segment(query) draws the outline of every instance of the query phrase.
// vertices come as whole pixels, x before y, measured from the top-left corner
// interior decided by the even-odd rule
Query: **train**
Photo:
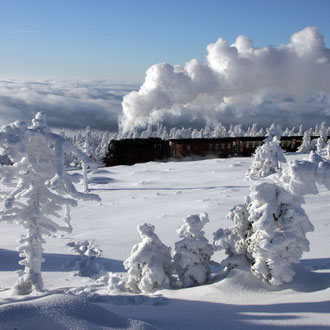
[[[164,140],[160,138],[144,138],[113,140],[110,141],[107,154],[104,160],[104,166],[130,165],[152,161],[160,161],[172,158],[177,159],[190,157],[194,158],[199,157],[199,158],[206,157],[223,158],[237,156],[249,157],[254,153],[256,149],[263,144],[266,137],[263,136],[259,137],[234,137],[212,138],[202,138],[174,139]],[[281,147],[285,152],[296,152],[302,143],[303,136],[283,136],[280,141]],[[317,136],[313,136],[312,139],[318,138]]]

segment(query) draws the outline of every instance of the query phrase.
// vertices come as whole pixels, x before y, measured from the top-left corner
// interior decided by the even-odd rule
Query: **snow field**
[[[310,244],[310,252],[304,253],[301,263],[297,267],[293,283],[276,288],[264,283],[243,269],[236,269],[226,278],[205,286],[175,290],[160,290],[151,295],[108,295],[106,276],[97,280],[73,275],[73,271],[63,266],[74,258],[73,253],[65,244],[71,241],[93,240],[103,252],[102,261],[108,271],[123,272],[122,262],[130,255],[133,245],[141,241],[135,226],[145,223],[154,224],[156,233],[164,244],[171,247],[174,254],[174,243],[180,239],[176,231],[188,214],[208,213],[210,222],[204,226],[205,236],[212,243],[214,232],[221,227],[226,228],[233,225],[225,217],[231,208],[242,203],[245,196],[249,194],[249,186],[257,182],[267,182],[270,178],[253,181],[244,181],[244,175],[251,162],[250,158],[231,158],[227,159],[211,159],[189,162],[150,163],[104,168],[89,174],[91,192],[101,195],[101,202],[82,201],[71,213],[73,233],[48,238],[44,246],[46,262],[42,266],[44,283],[50,300],[59,298],[51,294],[69,292],[89,299],[89,303],[94,303],[127,319],[141,320],[163,329],[265,328],[330,326],[330,260],[328,239],[330,235],[329,206],[330,192],[321,186],[319,196],[307,195],[304,208],[316,230],[307,234]],[[16,241],[20,233],[17,226],[0,223],[2,238],[0,253],[1,302],[16,305],[23,298],[11,295],[9,290],[16,280],[17,245]],[[211,258],[219,263],[224,257],[224,252],[218,252]],[[98,323],[91,317],[86,324],[96,330]],[[300,155],[287,155],[288,161],[303,157]],[[110,322],[104,328],[116,328]],[[26,302],[37,297],[25,297]],[[83,191],[83,182],[77,187]]]

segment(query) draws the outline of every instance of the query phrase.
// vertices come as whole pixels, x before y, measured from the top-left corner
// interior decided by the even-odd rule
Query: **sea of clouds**
[[[193,59],[182,66],[163,63],[153,65],[147,70],[145,80],[141,86],[134,84],[117,84],[106,81],[77,82],[73,81],[0,81],[0,125],[20,119],[29,122],[37,111],[44,111],[47,115],[49,126],[55,128],[82,129],[89,125],[94,129],[113,131],[120,129],[127,132],[147,124],[161,123],[168,127],[185,127],[200,128],[206,125],[212,126],[220,122],[226,125],[242,123],[244,128],[258,122],[259,127],[268,126],[273,122],[291,127],[303,124],[305,129],[325,121],[329,126],[330,112],[330,49],[326,48],[323,37],[315,27],[308,27],[303,30],[293,34],[288,44],[282,44],[278,47],[269,46],[261,48],[254,47],[252,41],[241,34],[231,46],[221,37],[214,43],[207,46],[207,55],[204,61]]]
[[[67,81],[6,81],[2,80],[0,83],[0,125],[19,120],[29,123],[37,112],[42,111],[46,112],[48,125],[53,128],[73,130],[83,129],[88,125],[97,130],[106,130],[116,132],[118,129],[118,119],[122,112],[122,108],[121,103],[124,95],[138,88],[138,86],[133,84],[117,84],[106,81],[91,81],[87,82]]]

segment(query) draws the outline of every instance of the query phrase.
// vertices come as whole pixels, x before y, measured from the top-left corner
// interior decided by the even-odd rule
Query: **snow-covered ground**
[[[108,272],[124,272],[123,261],[130,255],[131,247],[140,241],[136,226],[146,222],[155,225],[155,231],[164,244],[173,248],[175,242],[179,240],[176,229],[183,224],[182,219],[189,214],[208,213],[210,221],[205,227],[205,235],[212,244],[214,232],[220,227],[226,228],[232,225],[225,217],[231,208],[242,203],[245,196],[249,194],[249,187],[256,181],[245,181],[244,175],[251,161],[248,157],[160,163],[156,162],[100,169],[90,174],[90,191],[100,195],[102,202],[79,202],[79,206],[72,210],[73,233],[47,239],[44,256],[46,260],[43,266],[43,277],[47,291],[43,294],[24,297],[12,295],[10,289],[17,279],[15,272],[19,268],[16,248],[21,229],[13,224],[0,223],[1,238],[0,253],[0,329],[106,329],[110,328],[131,329],[203,329],[304,327],[309,328],[330,327],[330,204],[330,193],[321,186],[319,195],[306,197],[305,209],[316,230],[306,236],[310,241],[310,252],[304,254],[301,263],[297,267],[293,283],[276,288],[262,282],[246,271],[239,269],[234,270],[225,278],[215,278],[212,284],[191,288],[171,290],[163,289],[149,295],[126,294],[116,295],[107,292]],[[100,262],[104,268],[103,275],[97,279],[75,275],[74,259],[79,258],[66,243],[89,240],[103,251]],[[219,263],[224,257],[224,252],[217,252],[212,258]],[[289,154],[288,160],[303,157]],[[213,268],[214,275],[221,269]]]

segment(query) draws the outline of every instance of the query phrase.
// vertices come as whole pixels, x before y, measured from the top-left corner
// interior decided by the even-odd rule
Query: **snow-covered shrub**
[[[252,260],[251,255],[247,252],[248,246],[248,240],[252,233],[252,225],[248,218],[249,217],[248,206],[251,199],[247,198],[244,204],[236,206],[227,214],[226,218],[234,222],[234,226],[228,229],[224,230],[220,228],[217,232],[214,233],[214,241],[213,245],[215,250],[224,250],[228,258],[222,263],[225,268],[230,269],[237,266],[238,261],[237,256],[244,255],[247,259]]]
[[[95,275],[99,273],[101,269],[101,266],[98,260],[102,253],[102,252],[93,242],[89,240],[83,241],[74,241],[67,243],[67,246],[71,247],[73,252],[79,253],[80,257],[74,263],[78,268],[78,276],[86,276],[90,277]]]
[[[18,121],[3,127],[0,133],[1,146],[14,165],[0,167],[1,182],[10,188],[4,199],[3,208],[0,214],[2,221],[19,223],[26,230],[26,234],[21,236],[19,249],[20,256],[25,258],[18,263],[25,266],[24,271],[19,271],[19,278],[14,287],[14,292],[18,294],[29,294],[34,290],[43,291],[43,283],[41,275],[41,264],[44,260],[42,256],[44,239],[43,235],[50,235],[59,230],[70,232],[72,228],[70,224],[70,206],[77,206],[77,199],[88,200],[99,200],[98,195],[86,194],[77,191],[73,183],[72,176],[65,171],[64,164],[64,152],[73,152],[88,166],[93,167],[94,165],[91,160],[67,140],[59,135],[50,132],[47,126],[45,115],[41,113],[37,113],[29,129],[25,123]],[[64,225],[58,224],[56,220],[63,218]]]
[[[283,154],[283,151],[280,146],[280,142],[276,136],[271,141],[267,141],[261,146],[256,149],[253,158],[251,165],[246,174],[247,177],[251,179],[257,177],[265,177],[269,175],[273,174],[277,172],[281,169],[281,163],[286,163],[286,160]]]
[[[163,244],[155,233],[155,226],[146,223],[137,227],[139,233],[143,241],[133,246],[130,257],[124,261],[124,266],[127,271],[127,276],[124,280],[124,286],[126,290],[133,292],[151,292],[154,290],[164,287],[169,286],[171,281],[171,276],[173,272],[173,264],[171,256],[171,249]]]
[[[183,287],[188,287],[205,284],[209,281],[211,274],[210,265],[211,257],[213,253],[213,249],[206,239],[202,230],[205,224],[209,221],[207,213],[203,213],[199,215],[190,215],[184,219],[184,224],[178,228],[177,232],[182,240],[175,243],[174,265],[180,280],[182,283]]]

